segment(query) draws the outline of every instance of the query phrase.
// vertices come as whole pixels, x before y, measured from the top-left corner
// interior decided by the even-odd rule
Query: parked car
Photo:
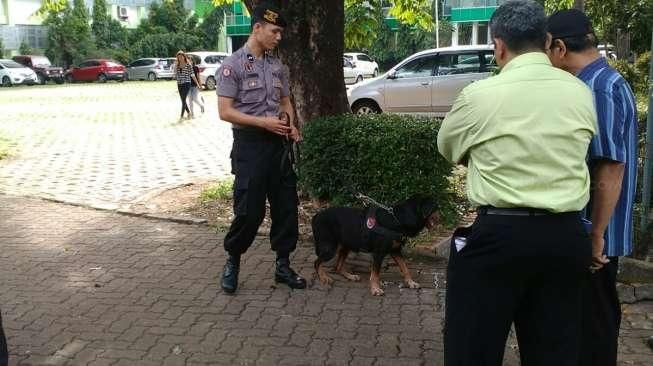
[[[50,80],[52,80],[61,85],[64,81],[64,73],[63,68],[52,66],[51,62],[46,56],[34,55],[18,55],[11,58],[15,61],[31,69],[36,73],[39,84],[45,84]]]
[[[215,77],[215,73],[222,63],[222,62],[229,54],[222,52],[211,52],[189,52],[186,54],[193,58],[193,63],[199,67],[200,77],[200,82],[205,89],[214,90],[216,84]]]
[[[615,48],[612,44],[606,44],[608,45],[603,44],[599,44],[597,48],[598,48],[600,54],[605,58],[609,60],[617,60],[617,57],[618,58],[616,53]]]
[[[174,74],[174,70],[167,58],[141,58],[132,62],[126,66],[125,77],[128,80],[142,80],[146,79],[152,81],[159,79],[172,79]]]
[[[364,82],[351,88],[348,92],[348,99],[353,112],[358,114],[387,112],[425,114],[442,116],[450,110],[459,92],[466,86],[474,82],[488,77],[497,69],[492,45],[478,45],[476,46],[461,46],[433,49],[420,52],[410,56],[381,76]]]
[[[7,87],[14,85],[25,84],[32,85],[36,84],[38,79],[36,73],[31,69],[12,60],[6,59],[0,59],[0,81],[2,86]]]
[[[344,78],[345,84],[352,84],[357,83],[363,81],[364,77],[360,71],[354,67],[351,61],[345,57],[343,57],[343,68]]]
[[[378,64],[367,55],[363,53],[345,53],[344,57],[348,58],[352,63],[355,69],[359,70],[362,74],[364,76],[374,77],[378,76],[379,70]]]
[[[94,81],[96,80],[103,83],[109,80],[116,80],[120,82],[124,80],[125,67],[116,61],[105,59],[93,59],[84,61],[77,66],[70,69],[66,75],[66,80],[69,82],[84,81]]]

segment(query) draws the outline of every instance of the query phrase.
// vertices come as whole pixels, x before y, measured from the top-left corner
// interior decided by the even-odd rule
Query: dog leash
[[[359,192],[355,195],[356,198],[360,200],[365,204],[371,204],[376,206],[390,213],[396,222],[399,223],[399,221],[395,215],[394,212],[393,208],[382,204],[370,197]]]

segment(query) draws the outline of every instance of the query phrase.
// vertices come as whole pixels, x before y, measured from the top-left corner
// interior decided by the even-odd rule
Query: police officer
[[[289,254],[295,249],[298,238],[298,200],[296,188],[296,176],[291,167],[285,160],[289,158],[284,145],[288,138],[298,142],[300,135],[294,124],[288,125],[280,119],[280,114],[287,113],[291,121],[295,118],[290,101],[288,81],[281,61],[270,54],[281,39],[281,33],[286,23],[278,9],[271,5],[261,4],[252,12],[252,31],[245,45],[226,59],[216,73],[219,115],[222,120],[232,123],[234,140],[231,154],[232,172],[235,176],[234,187],[234,218],[224,241],[227,258],[222,275],[221,286],[226,293],[234,293],[237,288],[241,255],[249,248],[265,215],[267,198],[270,204],[271,222],[270,238],[272,249],[277,253],[275,276],[275,281],[296,289],[306,288],[306,281],[289,267]]]

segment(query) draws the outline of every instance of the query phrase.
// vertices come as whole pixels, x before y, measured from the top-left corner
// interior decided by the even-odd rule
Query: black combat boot
[[[240,261],[240,257],[228,254],[225,266],[224,267],[222,275],[221,284],[222,289],[227,293],[231,294],[235,292],[237,288],[238,284],[238,278]]]
[[[284,283],[293,289],[304,289],[306,286],[306,280],[300,276],[293,270],[289,267],[289,259],[286,257],[281,257],[276,260],[275,282],[280,283]]]

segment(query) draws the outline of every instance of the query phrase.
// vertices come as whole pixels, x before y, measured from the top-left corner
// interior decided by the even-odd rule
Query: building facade
[[[452,37],[452,46],[461,45],[468,45],[487,44],[491,43],[491,38],[488,24],[491,17],[496,9],[507,0],[444,0],[443,9],[443,17],[449,20],[454,27]]]

